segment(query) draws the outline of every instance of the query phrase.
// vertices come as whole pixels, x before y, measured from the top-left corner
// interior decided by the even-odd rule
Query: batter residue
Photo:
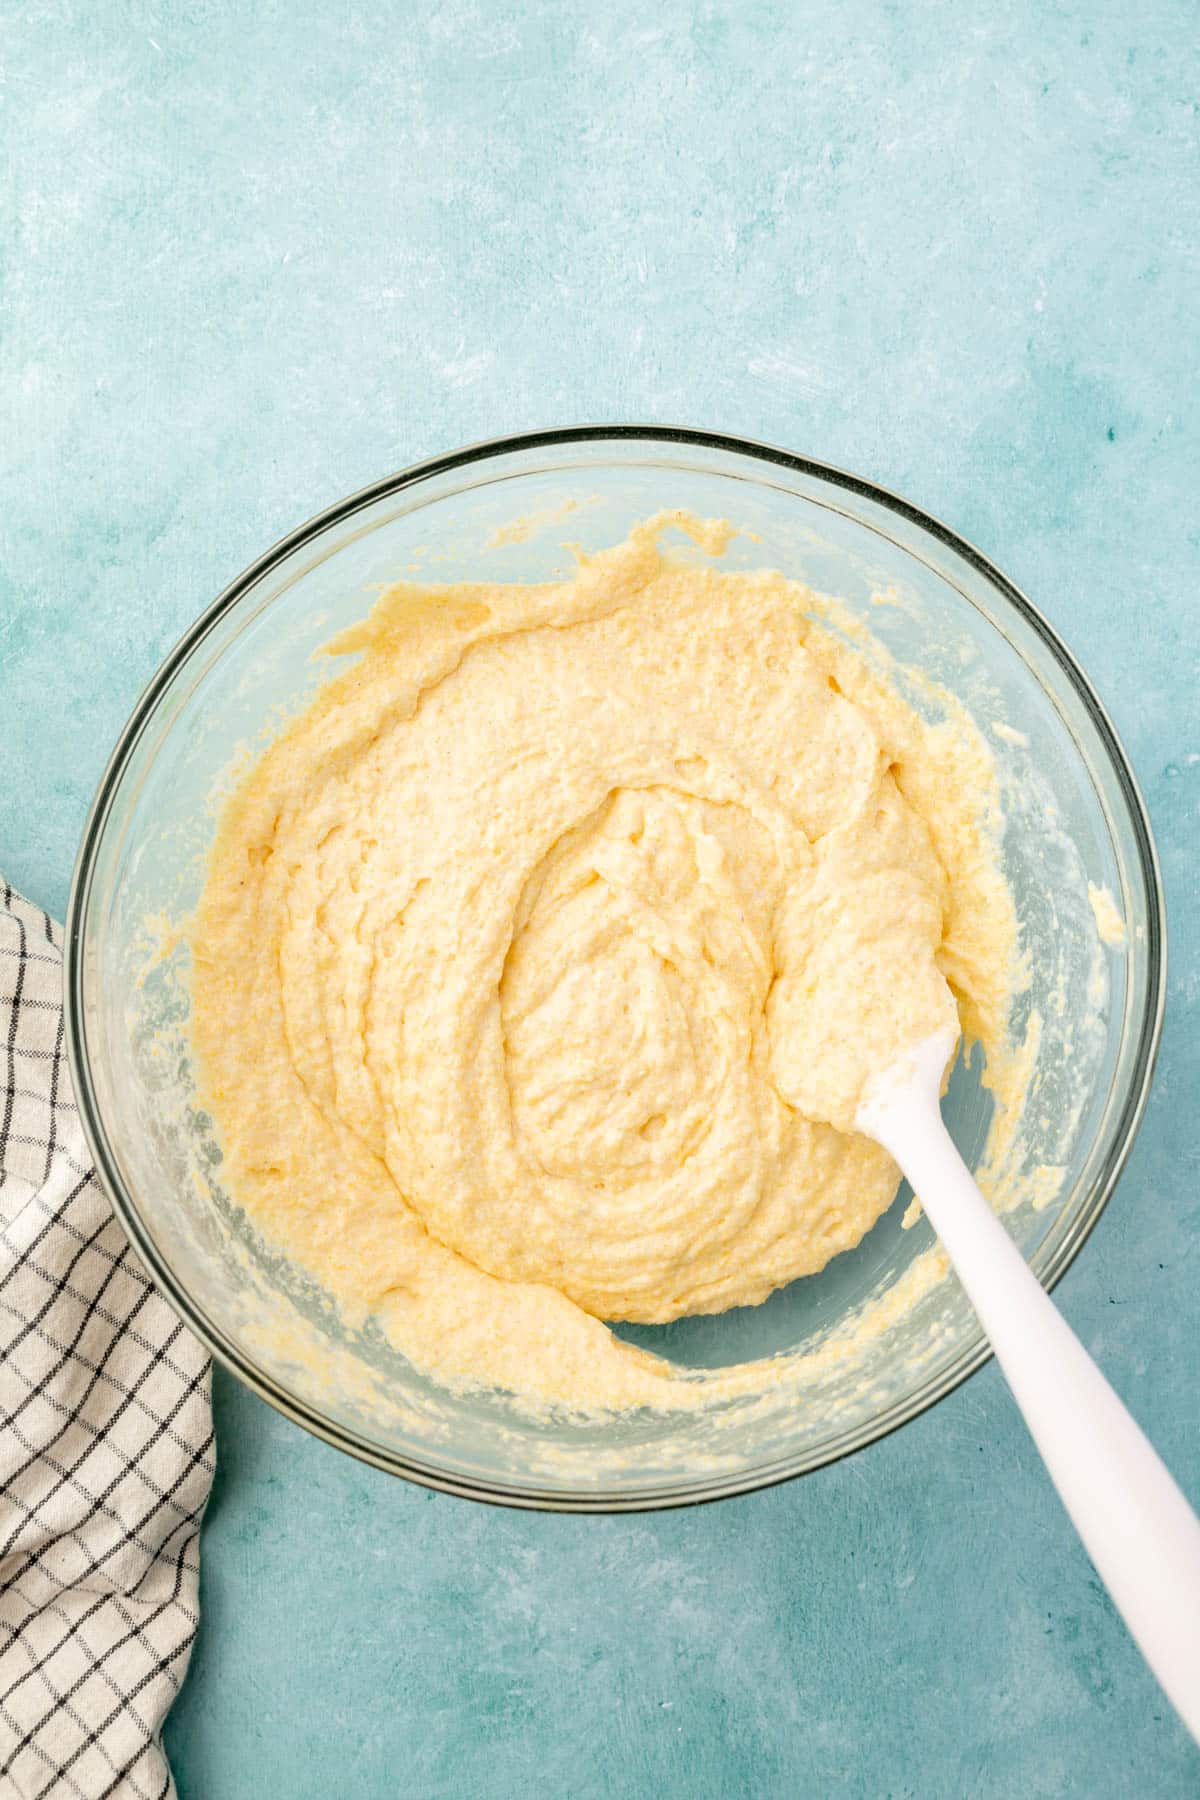
[[[193,1042],[225,1157],[222,1179],[265,1234],[323,1281],[351,1317],[376,1316],[405,1355],[440,1377],[583,1407],[694,1404],[695,1382],[613,1337],[601,1320],[658,1321],[755,1302],[856,1244],[893,1199],[898,1172],[883,1151],[851,1130],[862,1081],[910,1041],[957,1019],[1001,1061],[1013,966],[1014,911],[995,864],[991,771],[981,740],[922,722],[860,658],[809,617],[810,591],[771,572],[733,573],[666,557],[659,538],[674,525],[715,556],[732,536],[729,526],[662,513],[555,585],[394,586],[330,651],[359,657],[264,754],[225,809],[193,932]]]

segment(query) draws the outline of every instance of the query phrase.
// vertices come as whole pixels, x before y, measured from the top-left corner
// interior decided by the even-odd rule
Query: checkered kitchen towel
[[[161,1723],[185,1673],[197,1624],[198,1534],[214,1466],[207,1358],[138,1267],[91,1169],[64,1058],[59,927],[0,881],[0,1800],[134,1798],[161,1800],[175,1791],[160,1745]]]

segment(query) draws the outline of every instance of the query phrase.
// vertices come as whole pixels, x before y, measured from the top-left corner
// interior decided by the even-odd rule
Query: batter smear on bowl
[[[967,722],[929,724],[815,610],[811,590],[774,572],[734,572],[662,548],[671,526],[716,558],[734,535],[729,525],[664,512],[557,584],[396,585],[328,651],[357,657],[265,751],[225,808],[193,927],[192,1032],[204,1096],[224,1151],[223,1181],[265,1236],[318,1278],[352,1321],[375,1316],[401,1352],[438,1378],[581,1408],[692,1405],[700,1389],[684,1372],[618,1340],[602,1321],[659,1322],[756,1302],[857,1244],[894,1198],[899,1173],[884,1151],[851,1130],[863,1078],[897,1047],[954,1022],[983,1047],[1000,1100],[1016,962],[1014,906],[997,866],[998,802],[988,751]]]

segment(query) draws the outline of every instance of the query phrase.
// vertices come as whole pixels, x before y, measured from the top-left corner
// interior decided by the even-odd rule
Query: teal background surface
[[[447,0],[443,6],[43,0],[8,13],[0,30],[0,728],[0,867],[61,917],[78,834],[104,760],[143,682],[194,615],[256,553],[321,506],[406,462],[488,435],[577,420],[676,420],[773,440],[894,486],[977,542],[1035,599],[1081,657],[1110,707],[1147,794],[1163,858],[1173,938],[1168,1019],[1157,1083],[1138,1145],[1105,1218],[1058,1292],[1063,1307],[1194,1497],[1200,1497],[1200,995],[1197,299],[1198,62],[1192,0],[820,5]],[[417,1491],[312,1442],[217,1371],[218,1476],[203,1542],[203,1628],[166,1736],[183,1799],[472,1796],[1178,1796],[1200,1794],[1200,1757],[1154,1687],[1072,1535],[993,1366],[925,1416],[852,1460],[782,1489],[696,1511],[593,1520],[505,1513]]]

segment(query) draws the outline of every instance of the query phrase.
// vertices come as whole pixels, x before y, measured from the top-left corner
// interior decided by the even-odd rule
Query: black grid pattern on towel
[[[59,928],[0,881],[0,1799],[163,1800],[175,1791],[160,1744],[161,1724],[186,1670],[197,1625],[199,1528],[214,1469],[208,1359],[142,1272],[94,1176],[72,1096],[64,1051]]]

